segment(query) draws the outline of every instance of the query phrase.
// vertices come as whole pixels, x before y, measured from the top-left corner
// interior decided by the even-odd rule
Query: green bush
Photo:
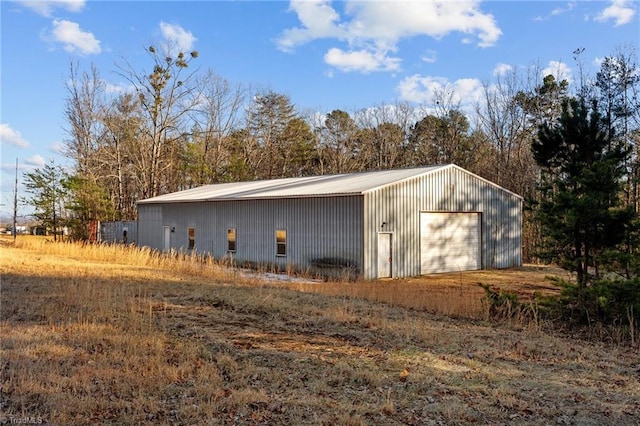
[[[485,291],[484,301],[489,319],[521,325],[540,325],[541,321],[556,328],[568,328],[581,331],[593,338],[605,331],[604,335],[616,341],[630,341],[633,345],[638,341],[640,321],[640,277],[631,279],[602,279],[594,281],[586,287],[565,280],[555,279],[555,284],[563,288],[558,296],[536,296],[533,301],[525,302],[519,300],[517,294],[500,290],[496,290],[485,284],[479,284]]]
[[[565,282],[560,283],[563,288],[559,297],[550,303],[552,310],[557,312],[559,316],[574,326],[602,326],[608,328],[621,330],[633,343],[636,339],[638,332],[637,328],[640,323],[640,277],[629,279],[601,279],[593,281],[590,285],[582,287],[571,283]]]

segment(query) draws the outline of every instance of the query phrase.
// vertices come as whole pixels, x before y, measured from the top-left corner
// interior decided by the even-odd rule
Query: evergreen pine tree
[[[541,125],[532,146],[533,155],[541,170],[540,188],[542,197],[538,207],[538,218],[543,230],[543,248],[541,255],[576,273],[579,286],[586,287],[593,274],[597,276],[606,252],[623,242],[626,230],[633,217],[632,211],[623,207],[621,197],[625,172],[624,163],[627,153],[621,144],[617,142],[599,111],[595,102],[588,104],[585,99],[568,99],[563,102],[561,115],[558,121]]]

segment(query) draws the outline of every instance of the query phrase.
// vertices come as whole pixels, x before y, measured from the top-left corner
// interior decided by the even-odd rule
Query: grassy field
[[[552,291],[543,277],[559,271],[535,268],[498,272],[480,272],[364,283],[270,282],[196,258],[168,259],[150,252],[117,247],[56,244],[24,238],[15,246],[6,242],[1,245],[0,365],[1,383],[0,420],[9,423],[31,420],[53,425],[118,424],[353,425],[526,424],[640,425],[640,355],[637,348],[608,345],[548,334],[534,324],[497,325],[485,320],[478,281],[523,294]]]

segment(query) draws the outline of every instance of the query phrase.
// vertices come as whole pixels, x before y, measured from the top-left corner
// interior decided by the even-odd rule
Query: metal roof
[[[138,201],[140,204],[153,203],[194,202],[211,201],[309,197],[326,196],[359,195],[381,187],[448,167],[456,167],[452,165],[440,165],[426,167],[331,175],[239,182],[207,185]]]

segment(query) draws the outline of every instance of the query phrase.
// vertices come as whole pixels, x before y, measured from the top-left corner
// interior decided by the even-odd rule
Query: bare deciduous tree
[[[99,147],[103,132],[102,123],[100,117],[104,103],[104,84],[96,67],[92,65],[89,72],[80,73],[78,64],[71,63],[69,78],[66,83],[67,95],[65,103],[65,118],[70,127],[66,130],[71,138],[65,141],[67,156],[75,161],[77,174],[84,176],[91,174],[95,167],[95,154]]]
[[[136,218],[136,202],[142,191],[143,182],[138,172],[143,166],[143,158],[139,144],[142,119],[140,106],[136,97],[129,93],[125,93],[114,100],[109,108],[105,108],[103,115],[104,125],[107,131],[100,152],[101,165],[100,170],[102,178],[109,182],[116,213],[116,218],[120,220],[131,220]]]
[[[143,178],[142,197],[153,197],[162,192],[169,192],[179,187],[179,179],[176,173],[172,173],[176,168],[185,137],[187,133],[185,119],[195,106],[196,99],[192,96],[194,89],[195,71],[187,71],[191,61],[199,56],[196,51],[187,54],[180,52],[174,57],[170,51],[159,53],[153,45],[147,49],[153,64],[152,73],[138,72],[128,63],[118,66],[120,75],[132,84],[139,100],[144,119],[143,130],[139,136],[143,167],[139,172]]]
[[[532,134],[532,124],[527,113],[517,101],[518,94],[523,92],[528,93],[532,92],[528,79],[523,80],[517,71],[513,69],[497,77],[493,84],[485,83],[483,87],[484,98],[476,111],[479,121],[479,130],[483,132],[496,150],[496,162],[493,175],[485,177],[519,194],[528,194],[532,192],[536,176],[534,163],[531,156],[530,149]]]
[[[183,185],[188,187],[219,182],[227,179],[225,175],[230,159],[230,152],[224,141],[238,128],[242,118],[241,114],[247,93],[247,89],[240,85],[233,86],[230,82],[213,71],[209,69],[202,77],[198,76],[196,86],[199,90],[193,92],[194,102],[194,108],[188,113],[192,124],[190,137],[185,148],[184,166],[186,173]]]

